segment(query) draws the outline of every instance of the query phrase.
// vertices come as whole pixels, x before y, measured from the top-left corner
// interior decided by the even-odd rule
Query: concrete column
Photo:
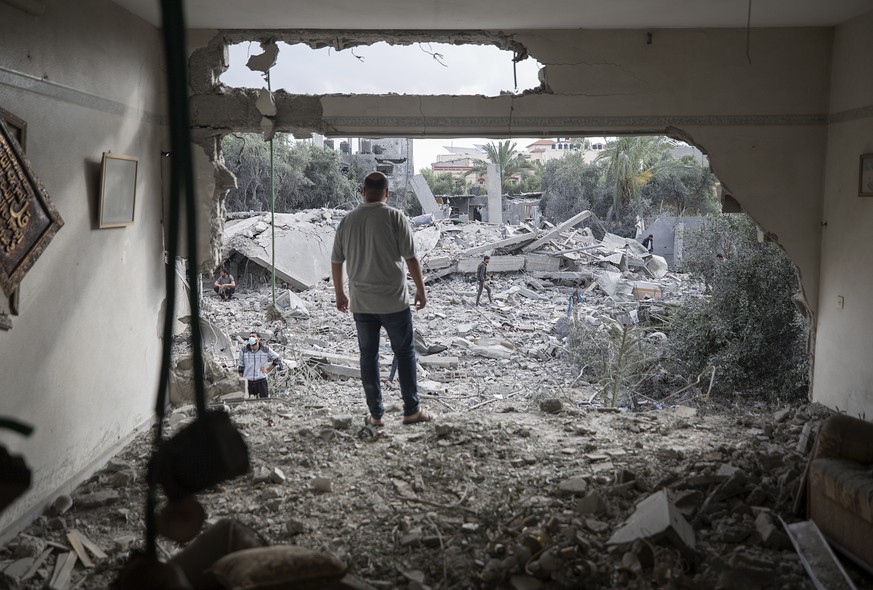
[[[488,224],[502,225],[503,221],[502,208],[502,191],[500,173],[498,164],[490,163],[487,166],[487,184],[488,206]]]

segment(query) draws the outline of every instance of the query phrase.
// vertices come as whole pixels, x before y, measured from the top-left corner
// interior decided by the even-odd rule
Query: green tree
[[[425,179],[431,191],[435,195],[462,195],[468,192],[464,178],[460,177],[456,178],[449,172],[434,172],[432,169],[424,168],[419,171]]]
[[[671,172],[678,167],[677,161],[669,157],[669,150],[675,146],[674,140],[661,136],[634,136],[619,138],[609,142],[606,147],[596,160],[605,170],[604,182],[612,190],[612,203],[606,217],[607,222],[633,222],[633,217],[645,215],[647,202],[642,196],[641,188],[656,178]]]
[[[328,148],[317,147],[307,142],[295,142],[287,134],[277,134],[273,144],[273,170],[276,198],[276,212],[287,212],[303,208],[347,206],[356,202],[356,181],[352,170],[344,174],[342,162],[338,153]],[[226,201],[227,211],[270,211],[272,198],[271,190],[269,145],[259,134],[231,134],[222,139],[222,152],[225,164],[237,178],[237,188],[229,191]]]
[[[774,401],[797,399],[805,393],[808,385],[807,325],[793,301],[798,285],[794,266],[778,245],[770,241],[758,242],[756,225],[747,216],[734,214],[715,217],[691,234],[685,249],[696,261],[692,266],[698,274],[708,273],[712,295],[694,300],[678,309],[670,321],[669,350],[666,360],[668,371],[691,378],[713,366],[717,367],[714,391],[728,393],[762,393]],[[723,248],[724,260],[718,263],[712,251]]]
[[[594,205],[608,199],[607,191],[602,187],[600,168],[593,164],[586,163],[579,152],[571,152],[561,158],[548,161],[544,166],[542,178],[542,198],[539,206],[547,219],[553,223],[557,224],[587,209],[593,210],[596,215],[600,216]]]
[[[686,155],[678,161],[676,166],[661,175],[652,177],[649,182],[641,187],[641,197],[652,204],[652,213],[659,215],[671,215],[678,216],[695,215],[702,216],[713,215],[719,212],[720,206],[715,188],[717,180],[709,166],[700,163],[692,156]]]
[[[522,177],[532,171],[533,167],[525,155],[518,152],[516,148],[517,144],[508,140],[503,141],[491,142],[484,147],[489,162],[497,164],[501,183],[501,190],[508,193],[509,180],[516,176]],[[473,171],[481,176],[487,175],[487,162],[479,162],[474,165]]]

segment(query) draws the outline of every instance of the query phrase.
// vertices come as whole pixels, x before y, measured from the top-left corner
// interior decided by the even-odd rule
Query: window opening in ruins
[[[272,90],[282,89],[293,94],[384,94],[388,93],[434,95],[444,94],[497,96],[504,92],[518,93],[539,87],[538,73],[542,65],[530,57],[513,63],[514,52],[487,45],[455,45],[443,43],[417,43],[410,45],[393,45],[383,42],[338,51],[329,47],[314,50],[307,45],[278,42],[279,52],[276,64],[270,71]],[[223,84],[239,88],[256,88],[267,87],[263,75],[246,67],[249,56],[262,54],[259,43],[247,42],[229,46],[229,69],[220,77]]]

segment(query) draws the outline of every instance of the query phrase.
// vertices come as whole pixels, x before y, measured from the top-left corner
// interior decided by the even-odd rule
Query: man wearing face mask
[[[267,374],[281,365],[281,360],[278,354],[271,350],[266,344],[262,342],[258,333],[253,330],[246,344],[241,349],[238,361],[238,374],[247,381],[247,390],[250,397],[268,398]]]

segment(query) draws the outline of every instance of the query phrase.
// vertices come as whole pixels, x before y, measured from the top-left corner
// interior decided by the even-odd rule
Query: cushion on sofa
[[[859,516],[869,523],[873,523],[873,465],[864,465],[844,459],[822,458],[813,461],[810,466],[809,477],[811,486],[824,491],[825,496]]]

